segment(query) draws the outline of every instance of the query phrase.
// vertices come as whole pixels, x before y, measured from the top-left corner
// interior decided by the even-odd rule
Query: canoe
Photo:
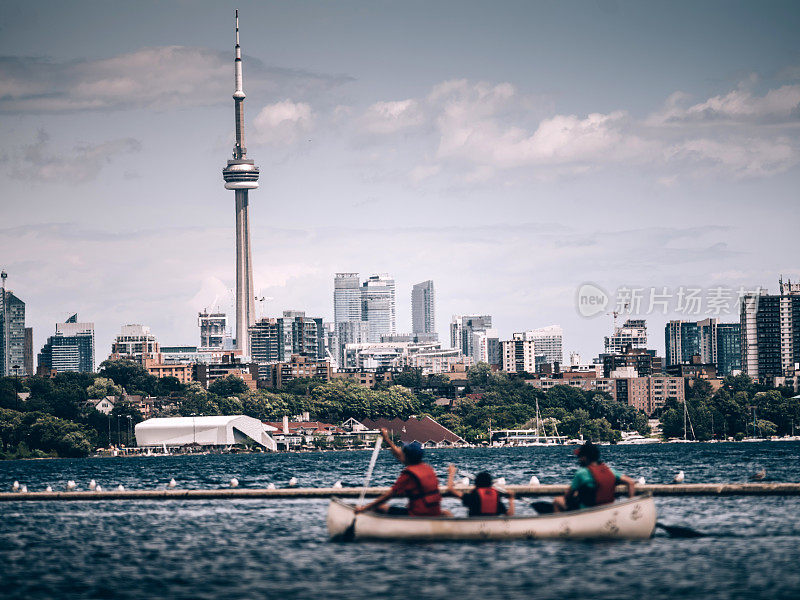
[[[329,534],[333,539],[432,540],[576,539],[646,539],[652,537],[656,523],[656,508],[651,493],[638,496],[611,504],[568,512],[532,516],[462,517],[416,517],[388,515],[372,512],[354,514],[354,506],[335,498],[330,501],[327,519]]]

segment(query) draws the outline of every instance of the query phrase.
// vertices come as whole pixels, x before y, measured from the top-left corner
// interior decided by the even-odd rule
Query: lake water
[[[296,598],[636,598],[800,598],[800,497],[657,498],[660,522],[692,527],[710,534],[701,539],[671,539],[659,533],[651,540],[635,542],[530,541],[422,543],[329,543],[325,523],[327,500],[246,500],[47,502],[0,503],[0,598],[204,598],[237,597]],[[245,487],[286,486],[290,477],[297,477],[300,486],[359,485],[369,459],[369,451],[297,454],[179,456],[0,462],[0,489],[7,491],[15,479],[32,490],[62,489],[70,478],[84,488],[93,477],[107,490],[121,484],[130,489],[163,489],[171,477],[184,489],[224,487],[233,476]],[[686,482],[743,482],[763,467],[769,481],[800,481],[800,443],[684,444],[602,447],[604,460],[620,470],[653,483],[668,483],[680,468],[686,472]],[[527,483],[533,473],[544,483],[566,483],[576,466],[571,448],[468,449],[428,451],[428,459],[441,475],[450,461],[472,472],[486,469],[512,483]],[[400,466],[384,451],[374,473],[373,484],[391,484]],[[455,511],[463,510],[450,498],[445,504]]]

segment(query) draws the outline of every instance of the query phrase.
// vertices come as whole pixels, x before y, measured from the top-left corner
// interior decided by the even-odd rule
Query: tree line
[[[95,449],[115,444],[133,445],[132,427],[143,418],[136,405],[118,400],[108,416],[96,410],[87,400],[127,394],[159,397],[163,401],[155,416],[226,415],[243,414],[264,421],[279,421],[285,415],[293,416],[308,412],[312,419],[338,424],[348,419],[403,418],[428,415],[469,442],[488,441],[488,429],[535,428],[537,407],[546,434],[613,442],[621,439],[621,431],[650,432],[645,414],[600,392],[588,392],[565,385],[543,391],[526,384],[523,378],[492,371],[483,362],[468,369],[466,389],[459,395],[449,378],[439,375],[423,376],[417,368],[395,374],[394,380],[370,389],[340,378],[331,382],[311,379],[296,379],[280,390],[250,390],[240,378],[232,376],[216,380],[206,390],[198,383],[181,384],[175,377],[155,378],[136,362],[119,360],[103,362],[97,374],[65,373],[51,378],[0,378],[0,457],[59,456],[86,456]],[[715,393],[705,381],[697,380],[687,392],[687,418],[697,439],[733,436],[786,434],[800,421],[800,406],[789,388],[767,390],[741,375],[727,378]],[[665,437],[683,436],[684,410],[676,401],[670,399],[660,413]],[[438,398],[452,398],[450,406],[435,402]],[[23,401],[20,392],[29,394]]]

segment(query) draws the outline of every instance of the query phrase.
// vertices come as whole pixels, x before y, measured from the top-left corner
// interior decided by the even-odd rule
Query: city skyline
[[[594,357],[612,328],[610,316],[586,321],[575,312],[574,291],[587,281],[611,290],[624,286],[774,287],[778,276],[800,279],[790,239],[800,210],[793,198],[798,185],[798,55],[787,42],[798,28],[798,7],[786,2],[757,7],[739,3],[662,6],[620,2],[566,7],[509,3],[496,10],[473,3],[462,4],[461,21],[453,27],[448,6],[363,7],[354,13],[323,4],[310,12],[276,4],[241,6],[248,32],[248,85],[252,99],[250,146],[258,150],[269,203],[253,205],[254,289],[267,316],[298,309],[331,320],[330,277],[356,264],[362,272],[391,272],[402,291],[426,277],[437,282],[438,335],[445,341],[450,314],[490,313],[502,340],[515,332],[557,323],[564,327],[564,349]],[[0,38],[0,81],[9,91],[1,100],[2,182],[6,194],[0,248],[13,292],[27,304],[26,325],[34,327],[34,348],[40,349],[54,325],[76,311],[95,323],[98,357],[123,323],[147,323],[163,342],[178,344],[196,341],[196,311],[218,303],[232,317],[231,219],[228,200],[219,188],[219,160],[230,148],[230,5],[195,4],[188,29],[182,4],[165,3],[155,18],[128,7],[98,12],[93,4],[6,3],[1,9],[3,21],[17,24]],[[181,178],[164,177],[162,148],[186,165]],[[413,21],[417,40],[413,49],[395,27],[387,35],[386,22]],[[397,304],[398,330],[410,330],[411,308],[405,300]],[[680,315],[647,315],[651,332]]]

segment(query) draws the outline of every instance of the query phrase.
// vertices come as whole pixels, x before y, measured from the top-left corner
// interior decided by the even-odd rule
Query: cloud
[[[295,142],[311,129],[314,118],[310,104],[300,102],[296,103],[290,100],[284,100],[263,107],[253,121],[254,132],[252,136],[256,143],[283,144],[290,144]]]
[[[686,106],[689,96],[681,92],[674,93],[667,100],[663,109],[652,116],[650,122],[654,124],[715,123],[725,122],[734,123],[784,123],[791,122],[800,123],[800,85],[785,85],[778,88],[769,90],[763,96],[755,95],[744,82],[738,88],[723,95],[714,96],[702,102]]]
[[[416,184],[442,171],[469,185],[494,181],[503,172],[521,169],[537,178],[572,176],[600,169],[628,167],[632,165],[652,171],[655,182],[672,186],[679,176],[701,176],[764,177],[783,172],[800,162],[798,143],[791,131],[777,137],[771,124],[800,117],[800,85],[786,85],[757,96],[748,90],[751,81],[724,95],[691,106],[686,95],[678,91],[668,98],[663,109],[645,119],[636,119],[624,110],[583,114],[553,114],[546,100],[522,93],[511,84],[459,79],[446,81],[434,86],[425,97],[373,104],[359,118],[360,128],[378,136],[402,131],[415,134],[429,160],[407,171],[410,181]],[[697,122],[717,122],[716,129],[705,128],[698,136]]]
[[[214,105],[229,102],[233,87],[231,53],[196,47],[169,46],[145,48],[105,59],[61,61],[36,57],[0,57],[0,113],[53,113],[98,110],[118,110],[136,108],[172,109],[177,107]],[[266,66],[257,58],[244,57],[245,90],[262,97],[309,94],[337,86],[351,80],[349,76],[317,74],[306,71]]]
[[[361,130],[371,134],[391,134],[403,131],[419,126],[425,118],[419,102],[413,98],[400,101],[378,102],[370,106],[361,118]]]
[[[97,144],[85,144],[74,147],[70,152],[59,153],[50,149],[50,137],[44,130],[40,130],[34,143],[24,147],[18,152],[6,164],[9,176],[15,179],[28,180],[32,182],[84,183],[95,178],[105,165],[111,163],[117,156],[141,151],[141,143],[133,138],[124,138],[111,140]]]
[[[785,137],[774,139],[763,139],[747,138],[720,140],[705,138],[691,139],[672,146],[665,151],[669,160],[691,164],[696,174],[721,174],[728,173],[738,177],[758,177],[774,175],[785,171],[800,162],[796,145]]]

